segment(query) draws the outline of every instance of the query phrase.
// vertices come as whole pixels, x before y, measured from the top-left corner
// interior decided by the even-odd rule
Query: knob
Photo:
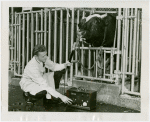
[[[83,106],[87,106],[87,103],[85,102],[84,101]]]

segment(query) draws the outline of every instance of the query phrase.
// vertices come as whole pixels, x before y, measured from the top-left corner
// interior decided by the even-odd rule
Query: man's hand
[[[67,66],[71,66],[73,64],[68,61],[67,62],[63,64],[66,66],[67,68]]]
[[[69,98],[63,95],[60,99],[65,103],[68,104],[72,104],[73,101]]]

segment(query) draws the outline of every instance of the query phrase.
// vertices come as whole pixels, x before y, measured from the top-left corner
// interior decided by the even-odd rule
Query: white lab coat
[[[54,72],[46,73],[45,73],[45,67],[51,69],[53,71],[61,70],[65,68],[66,68],[64,64],[59,64],[55,63],[48,58],[50,57],[47,57],[47,59],[45,63],[45,66],[44,68],[43,65],[43,63],[36,60],[34,56],[27,64],[24,70],[24,71],[23,75],[19,84],[20,84],[22,90],[26,92],[30,92],[30,94],[34,95],[39,92],[43,90],[46,90],[47,92],[46,98],[49,99],[51,99],[51,95],[57,98],[60,97],[61,94],[56,91],[55,88],[54,77],[53,79]]]

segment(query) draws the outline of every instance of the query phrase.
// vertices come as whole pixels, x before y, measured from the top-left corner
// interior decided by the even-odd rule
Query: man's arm
[[[45,67],[52,70],[53,71],[58,71],[66,68],[67,64],[68,63],[61,64],[55,63],[48,58],[50,57],[47,57],[47,59],[45,63]]]

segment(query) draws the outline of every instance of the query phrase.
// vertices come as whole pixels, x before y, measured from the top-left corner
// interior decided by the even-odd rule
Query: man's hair
[[[32,51],[33,56],[36,55],[38,55],[39,52],[43,52],[46,51],[46,47],[43,45],[37,44],[39,45],[36,45],[33,49],[33,53]]]

